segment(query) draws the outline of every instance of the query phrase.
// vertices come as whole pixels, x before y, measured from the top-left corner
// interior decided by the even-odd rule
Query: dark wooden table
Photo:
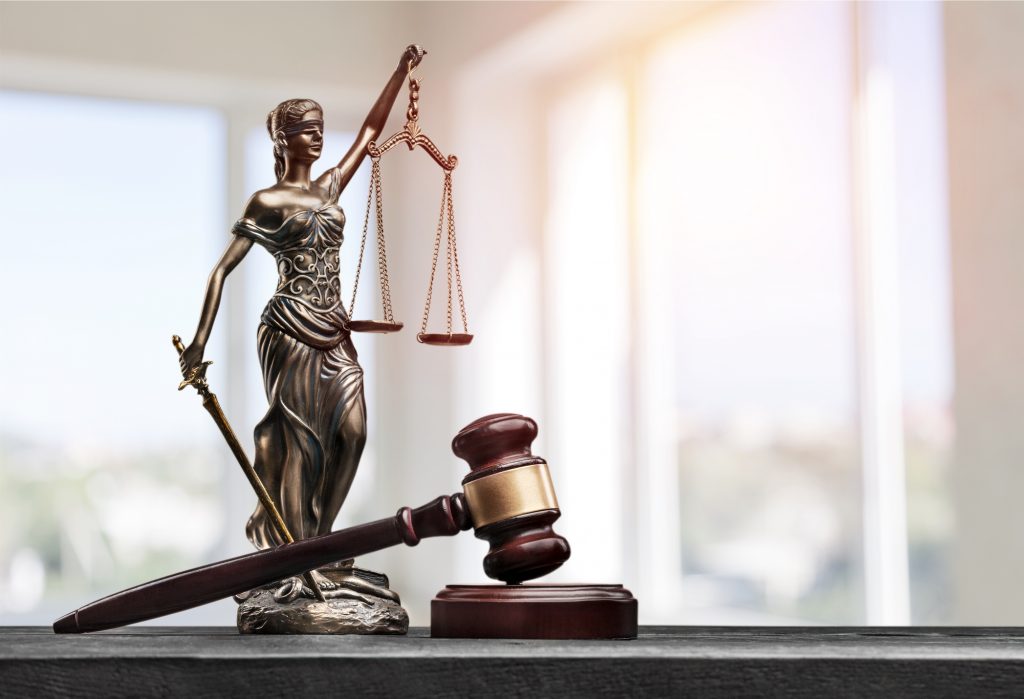
[[[358,697],[661,696],[735,697],[780,695],[804,697],[871,696],[906,697],[1024,697],[1024,628],[840,628],[644,627],[638,640],[617,642],[432,640],[424,629],[415,629],[406,637],[310,636],[241,636],[232,628],[138,627],[90,635],[54,635],[46,628],[0,627],[0,697],[81,696],[223,696]]]

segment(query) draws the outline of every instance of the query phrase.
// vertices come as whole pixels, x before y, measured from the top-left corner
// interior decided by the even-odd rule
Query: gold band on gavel
[[[519,515],[550,509],[557,509],[558,505],[547,464],[541,463],[509,469],[468,482],[464,487],[464,492],[474,527],[478,528]]]

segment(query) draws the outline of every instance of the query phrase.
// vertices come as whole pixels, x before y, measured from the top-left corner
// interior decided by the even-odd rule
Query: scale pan
[[[404,324],[400,322],[379,321],[371,320],[351,320],[348,324],[349,329],[354,332],[386,333],[397,332],[403,328]]]
[[[450,346],[461,346],[470,344],[474,336],[472,334],[460,333],[451,334],[447,333],[418,333],[417,338],[418,342],[429,345]]]

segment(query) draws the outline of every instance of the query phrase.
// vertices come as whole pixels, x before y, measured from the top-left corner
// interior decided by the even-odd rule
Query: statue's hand
[[[428,52],[418,45],[409,45],[403,53],[400,64],[406,67],[407,72],[412,70],[418,66],[422,60],[423,56]]]
[[[179,357],[179,364],[181,368],[183,376],[187,376],[190,370],[194,367],[199,366],[202,362],[205,349],[203,345],[193,342],[185,350]]]

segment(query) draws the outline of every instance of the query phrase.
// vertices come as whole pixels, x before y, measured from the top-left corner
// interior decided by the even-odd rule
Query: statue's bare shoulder
[[[259,190],[252,195],[246,204],[243,217],[252,221],[257,225],[263,228],[275,228],[279,226],[289,217],[296,213],[319,205],[321,199],[315,193],[298,191],[293,188],[275,185],[268,188]]]

